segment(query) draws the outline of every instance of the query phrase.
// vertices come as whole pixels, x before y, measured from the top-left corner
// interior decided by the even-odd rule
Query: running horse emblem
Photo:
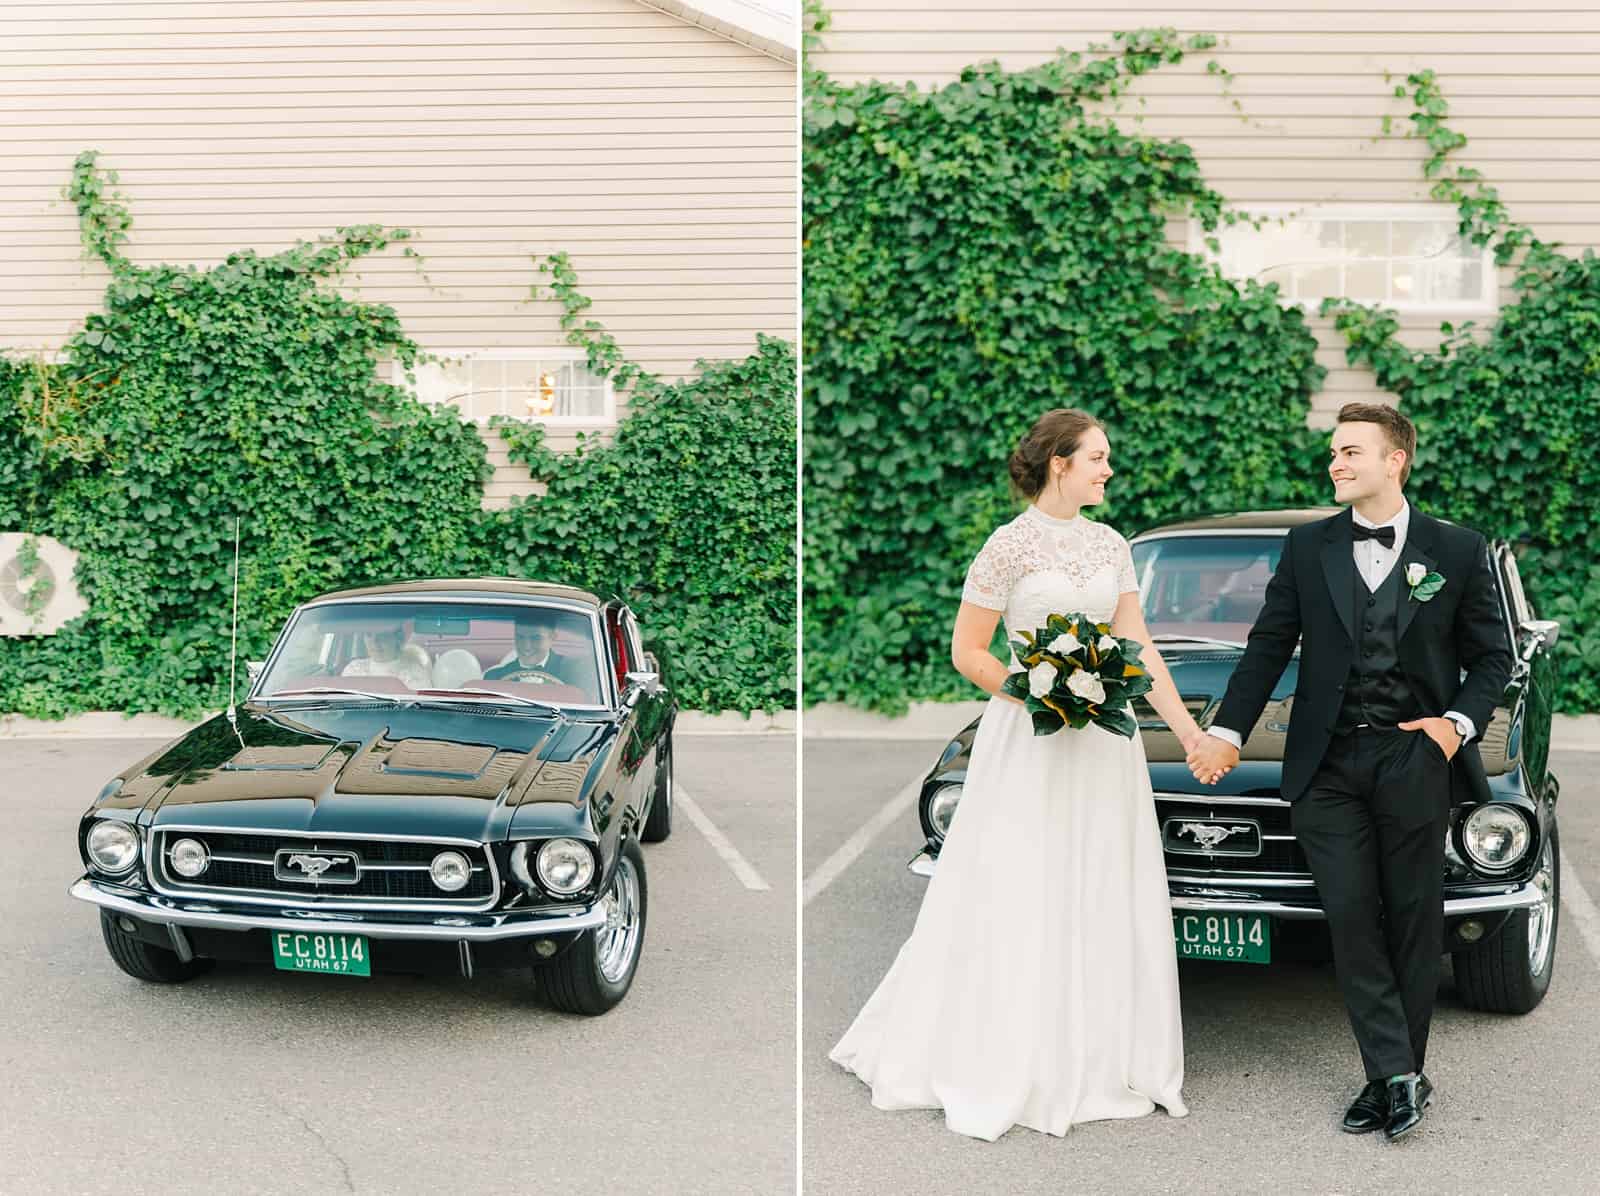
[[[1177,832],[1178,837],[1188,834],[1192,836],[1200,847],[1207,850],[1213,849],[1235,833],[1248,833],[1252,828],[1248,825],[1234,825],[1230,826],[1210,823],[1187,822],[1181,824]]]
[[[285,863],[285,867],[297,867],[309,877],[315,879],[337,863],[341,862],[339,858],[301,853],[297,853],[290,856]]]

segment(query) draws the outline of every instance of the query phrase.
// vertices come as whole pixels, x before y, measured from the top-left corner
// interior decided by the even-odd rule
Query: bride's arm
[[[951,653],[952,661],[958,672],[991,695],[1001,696],[1004,700],[1018,702],[1015,698],[997,693],[1009,674],[1008,667],[988,650],[1001,612],[967,602],[961,602],[952,634]]]
[[[1120,638],[1135,640],[1144,645],[1140,660],[1151,675],[1153,687],[1146,699],[1180,740],[1187,752],[1193,740],[1203,734],[1196,721],[1185,707],[1162,657],[1154,644],[1142,613],[1139,592],[1129,591],[1120,595],[1112,623],[1112,633]]]

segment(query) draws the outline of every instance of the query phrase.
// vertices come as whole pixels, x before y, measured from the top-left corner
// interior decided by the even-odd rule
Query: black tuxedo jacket
[[[565,684],[581,686],[582,682],[577,677],[578,670],[571,660],[552,651],[539,669],[556,677]],[[488,670],[483,675],[485,680],[517,680],[526,671],[515,656],[512,660]]]
[[[1359,584],[1353,557],[1352,514],[1348,508],[1333,517],[1293,528],[1214,724],[1248,737],[1299,641],[1302,654],[1287,738],[1281,785],[1282,796],[1293,802],[1306,791],[1329,746],[1356,651],[1358,623],[1354,605]],[[1406,540],[1396,565],[1403,588],[1398,628],[1400,665],[1426,717],[1453,710],[1470,717],[1480,739],[1508,682],[1513,663],[1484,537],[1475,531],[1436,520],[1412,507]],[[1465,744],[1452,759],[1452,800],[1458,802],[1486,792],[1487,784],[1476,742]],[[1444,577],[1443,587],[1426,603],[1410,597],[1403,570],[1415,562]]]

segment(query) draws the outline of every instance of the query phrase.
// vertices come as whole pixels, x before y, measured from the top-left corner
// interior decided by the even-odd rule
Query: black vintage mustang
[[[1486,775],[1479,791],[1453,809],[1446,841],[1444,950],[1452,955],[1457,991],[1469,1008],[1523,1014],[1538,1005],[1551,981],[1559,908],[1560,854],[1556,810],[1560,784],[1548,767],[1555,670],[1550,652],[1560,625],[1534,617],[1508,544],[1492,543],[1491,556],[1506,632],[1518,658],[1503,698],[1478,744]],[[1248,740],[1240,765],[1214,787],[1194,780],[1178,740],[1144,699],[1136,701],[1163,841],[1177,948],[1183,958],[1269,963],[1275,941],[1326,948],[1317,938],[1322,912],[1306,860],[1291,831],[1288,804],[1280,796],[1281,761],[1298,674],[1298,652],[1285,671]],[[1338,513],[1332,508],[1219,516],[1157,527],[1131,540],[1146,620],[1186,705],[1203,728],[1211,725],[1265,595],[1289,528]],[[960,797],[977,722],[973,722],[948,744],[923,782],[918,812],[927,846],[909,865],[919,875],[930,875]]]
[[[673,819],[671,734],[677,706],[625,603],[565,586],[482,579],[420,581],[327,594],[296,609],[266,662],[252,666],[247,700],[132,766],[107,784],[79,825],[79,846],[87,871],[70,893],[97,906],[110,957],[128,974],[152,982],[186,981],[217,958],[274,963],[280,969],[359,977],[379,972],[531,966],[545,1000],[563,1011],[597,1015],[626,994],[640,958],[648,907],[641,843],[666,839]]]

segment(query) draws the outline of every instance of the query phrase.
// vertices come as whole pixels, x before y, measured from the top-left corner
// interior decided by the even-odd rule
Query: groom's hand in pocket
[[[1462,744],[1461,733],[1450,719],[1442,717],[1430,717],[1397,724],[1398,729],[1411,732],[1420,731],[1429,735],[1439,746],[1447,761],[1451,761]]]
[[[1189,752],[1186,761],[1196,779],[1205,784],[1214,784],[1235,767],[1240,758],[1238,749],[1213,735],[1208,734],[1203,736]]]

